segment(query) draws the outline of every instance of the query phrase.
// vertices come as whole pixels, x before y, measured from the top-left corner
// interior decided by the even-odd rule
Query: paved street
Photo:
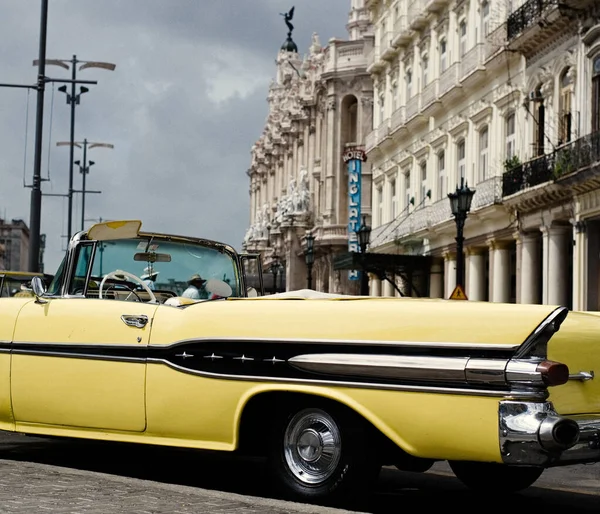
[[[237,457],[142,446],[36,438],[2,433],[0,443],[0,512],[19,513],[51,512],[64,514],[87,513],[222,513],[340,513],[349,511],[290,503],[273,498],[265,481],[261,462]],[[466,490],[455,478],[445,464],[440,464],[426,474],[401,473],[393,469],[383,469],[376,491],[364,506],[354,506],[364,512],[375,513],[397,512],[399,507],[414,507],[424,511],[459,508],[463,512],[478,512],[483,500]],[[600,464],[570,468],[558,468],[546,472],[535,487],[521,494],[504,498],[505,505],[514,504],[513,512],[526,512],[533,508],[549,513],[598,513],[600,509]]]

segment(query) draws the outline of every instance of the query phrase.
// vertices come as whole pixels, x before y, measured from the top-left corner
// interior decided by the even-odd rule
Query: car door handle
[[[121,318],[124,323],[129,326],[137,328],[144,328],[149,320],[148,316],[144,315],[122,315]]]

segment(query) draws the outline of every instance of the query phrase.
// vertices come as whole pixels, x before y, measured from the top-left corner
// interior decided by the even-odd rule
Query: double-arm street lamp
[[[315,238],[311,233],[307,233],[305,237],[306,243],[305,257],[305,261],[307,266],[307,288],[312,290],[312,269],[314,262],[314,242]]]
[[[457,187],[455,192],[448,194],[451,206],[451,211],[454,216],[457,230],[456,241],[457,246],[456,267],[456,285],[464,289],[464,253],[463,249],[464,241],[463,232],[466,219],[471,207],[472,200],[475,193],[475,190],[468,187],[463,178],[461,178],[461,185]]]
[[[75,130],[75,107],[80,104],[81,95],[90,91],[85,87],[81,87],[79,93],[76,93],[77,71],[77,65],[80,64],[79,71],[89,68],[99,68],[112,71],[116,68],[115,64],[106,62],[88,61],[82,61],[77,59],[75,54],[71,60],[47,59],[45,64],[58,66],[67,69],[71,69],[72,82],[69,93],[66,85],[59,87],[58,91],[66,94],[66,101],[70,108],[70,147],[69,170],[68,207],[68,214],[67,239],[70,239],[72,233],[73,191],[74,172],[73,167],[74,162]],[[35,65],[39,64],[37,60],[33,64]]]
[[[366,224],[366,216],[362,215],[362,223],[357,232],[360,253],[362,258],[362,265],[360,281],[360,296],[369,296],[369,282],[366,264],[367,257],[366,256],[367,249],[370,242],[371,230],[371,226]]]

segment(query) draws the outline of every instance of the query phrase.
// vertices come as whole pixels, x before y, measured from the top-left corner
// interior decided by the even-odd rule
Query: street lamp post
[[[357,233],[362,263],[360,286],[360,296],[369,296],[369,281],[366,266],[366,255],[368,244],[369,246],[371,231],[371,226],[366,224],[366,216],[362,215],[362,223]]]
[[[455,239],[457,245],[456,278],[456,285],[464,289],[464,262],[463,249],[464,241],[463,232],[466,219],[471,207],[472,200],[475,190],[468,187],[463,178],[461,178],[461,185],[457,187],[455,192],[448,194],[451,206],[451,211],[455,219],[457,234]]]
[[[85,217],[85,198],[86,194],[95,193],[101,193],[101,191],[92,191],[86,189],[86,176],[89,172],[90,167],[95,164],[94,161],[87,161],[87,150],[99,147],[113,149],[114,145],[109,143],[91,142],[85,139],[81,142],[58,142],[57,146],[71,145],[71,153],[73,153],[73,147],[83,148],[83,165],[80,160],[72,161],[72,163],[79,166],[80,172],[82,175],[82,190],[77,190],[73,189],[72,182],[69,188],[69,194],[78,193],[82,193],[81,229],[82,231],[84,229]],[[73,213],[69,212],[69,219],[70,221]],[[69,228],[69,237],[70,239],[71,231]]]
[[[78,68],[81,70],[88,68],[100,68],[112,71],[116,68],[115,64],[105,62],[85,61],[78,60],[75,54],[71,60],[50,59],[46,60],[46,64],[54,65],[69,69],[69,62],[72,74],[71,90],[68,94],[66,85],[60,86],[57,90],[66,94],[66,103],[71,106],[70,113],[70,139],[69,143],[70,149],[69,168],[68,209],[67,239],[70,239],[72,233],[73,191],[74,172],[73,167],[74,162],[75,130],[75,107],[80,104],[80,96],[90,90],[85,87],[80,87],[80,93],[76,93],[77,73],[77,64],[84,63]],[[33,64],[37,64],[36,60]]]
[[[307,288],[312,290],[312,269],[314,262],[314,237],[311,233],[307,233],[305,237],[306,243],[305,260],[307,267]]]

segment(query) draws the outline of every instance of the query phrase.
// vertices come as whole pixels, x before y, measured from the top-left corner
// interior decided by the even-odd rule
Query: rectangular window
[[[438,175],[438,196],[437,194],[438,201],[446,197],[447,191],[446,181],[445,158],[445,152],[441,151],[438,155],[437,161]]]
[[[377,208],[378,224],[380,225],[384,223],[383,216],[383,190],[380,186],[377,190]]]
[[[405,199],[406,197],[405,207],[406,211],[408,211],[411,204],[412,195],[411,190],[411,175],[410,170],[406,170],[405,173]]]
[[[479,136],[479,173],[480,181],[485,181],[488,177],[488,163],[489,131],[487,126],[480,131]]]
[[[396,218],[397,214],[397,203],[396,184],[396,180],[392,179],[390,183],[390,189],[391,203],[390,201],[391,209],[391,219],[392,221]]]
[[[421,61],[422,81],[422,88],[426,87],[428,83],[428,56],[426,55],[424,56],[423,56]]]
[[[600,131],[600,54],[594,58],[593,63],[592,95],[592,132],[594,133]]]
[[[398,106],[398,87],[396,82],[394,82],[392,86],[391,95],[392,93],[392,114],[397,110]]]
[[[458,143],[457,148],[457,166],[458,176],[461,181],[465,178],[466,168],[466,148],[465,141],[463,140]]]
[[[406,73],[406,99],[409,100],[412,96],[412,71],[409,69]]]
[[[462,20],[459,25],[459,54],[461,58],[466,54],[467,50],[467,25],[466,20]]]
[[[447,43],[445,39],[441,39],[439,44],[440,62],[440,74],[444,72],[447,68]]]
[[[515,121],[515,113],[511,113],[507,115],[505,120],[506,146],[506,159],[510,159],[515,156],[516,152],[516,144]]]
[[[385,117],[385,104],[384,95],[380,95],[379,100],[379,121],[380,125],[384,121]]]
[[[425,202],[427,195],[428,188],[427,185],[427,165],[426,161],[423,161],[420,166],[421,193],[420,200],[423,204]]]
[[[482,42],[485,42],[485,38],[489,35],[489,29],[490,7],[488,0],[484,0],[481,5],[481,26],[482,38],[483,38]]]

